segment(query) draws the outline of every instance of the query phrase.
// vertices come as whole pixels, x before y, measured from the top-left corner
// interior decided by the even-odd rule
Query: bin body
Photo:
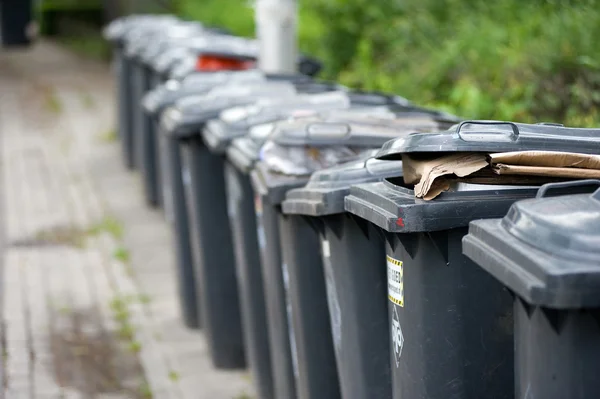
[[[541,189],[536,199],[521,201],[514,204],[503,219],[474,221],[470,224],[469,233],[463,240],[463,252],[479,267],[507,288],[513,294],[515,343],[515,398],[537,397],[553,399],[564,398],[594,398],[600,396],[600,384],[597,371],[600,353],[600,325],[598,316],[600,307],[600,198],[599,181],[580,181],[567,183],[549,184]],[[597,191],[592,194],[564,195],[554,190],[558,187],[573,192],[587,187]],[[552,191],[557,197],[548,197]]]
[[[133,128],[133,91],[133,66],[130,59],[125,55],[123,47],[116,47],[114,51],[114,55],[117,77],[117,90],[118,96],[117,101],[118,131],[117,133],[121,141],[122,157],[127,168],[133,169],[133,157],[131,156],[133,145],[131,132]]]
[[[203,318],[203,326],[206,334],[213,363],[217,368],[242,368],[246,365],[244,349],[237,281],[231,234],[227,217],[227,205],[223,164],[225,158],[213,156],[204,145],[200,136],[196,135],[191,138],[181,141],[181,150],[183,155],[185,200],[190,228],[194,270]]]
[[[346,214],[338,214],[320,218],[323,224],[321,239],[323,262],[332,333],[342,397],[346,399],[372,397],[391,397],[391,383],[389,355],[389,327],[386,297],[387,289],[384,242],[381,233],[371,225],[358,221]]]
[[[392,300],[388,301],[390,326],[390,352],[394,398],[422,398],[439,399],[451,397],[464,398],[512,398],[513,370],[511,366],[513,358],[512,311],[510,295],[501,285],[480,270],[468,259],[462,255],[460,247],[461,239],[466,233],[466,227],[441,232],[394,235],[386,246],[388,277],[400,270],[402,305]]]
[[[296,398],[296,377],[298,373],[298,364],[296,344],[294,333],[290,326],[291,310],[288,306],[284,284],[284,272],[280,241],[279,220],[282,216],[280,206],[271,202],[267,196],[255,192],[255,206],[258,241],[260,249],[262,276],[264,284],[269,333],[271,355],[276,397]]]
[[[143,134],[147,132],[147,121],[144,117],[144,113],[142,107],[142,100],[144,96],[150,89],[150,81],[151,75],[150,71],[140,60],[134,59],[132,63],[133,65],[133,93],[132,98],[133,102],[132,106],[133,130],[131,137],[131,150],[132,164],[134,168],[140,170],[143,166],[144,148],[142,144],[143,142],[141,138]]]
[[[345,212],[344,200],[350,191],[350,185],[367,182],[380,181],[385,178],[402,176],[402,162],[377,161],[371,157],[375,151],[362,158],[315,172],[305,186],[288,192],[282,206],[284,213],[292,215],[304,215],[319,236],[333,343],[342,397],[348,399],[371,397],[391,398],[391,383],[389,353],[389,328],[387,299],[387,281],[385,263],[385,246],[382,232],[370,223]]]
[[[255,210],[254,205],[254,195],[247,172],[238,169],[227,160],[225,166],[225,175],[227,198],[228,217],[234,245],[239,292],[241,301],[243,327],[247,359],[260,397],[265,399],[281,397],[274,394],[274,384],[270,344],[265,301],[265,288],[262,277]]]
[[[2,0],[0,3],[0,38],[2,41],[2,46],[7,47],[28,46],[31,41],[28,30],[30,24],[32,20],[32,1],[20,0]]]
[[[308,220],[301,216],[279,214],[279,221],[282,255],[282,268],[287,305],[292,309],[288,314],[289,323],[292,338],[295,343],[297,357],[295,361],[297,369],[298,396],[302,398],[341,398],[331,332],[330,320],[320,247],[320,242],[318,236]]]
[[[162,132],[159,136],[161,170],[163,195],[163,202],[166,216],[173,229],[176,260],[176,272],[181,311],[184,322],[189,328],[200,328],[202,324],[198,306],[199,298],[196,289],[196,277],[192,261],[192,251],[190,241],[189,220],[187,216],[183,183],[181,154],[178,139]]]

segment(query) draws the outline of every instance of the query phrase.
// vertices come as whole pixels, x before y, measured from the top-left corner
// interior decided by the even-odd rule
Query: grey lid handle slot
[[[456,135],[463,141],[494,142],[518,141],[519,135],[519,128],[514,122],[492,121],[485,121],[475,120],[473,121],[464,121],[460,123],[456,131]],[[510,131],[505,131],[501,130],[495,131],[491,130],[487,132],[485,131],[480,131],[475,134],[469,134],[464,127],[472,125],[491,126],[506,126],[510,127]]]
[[[541,186],[537,193],[536,198],[542,198],[547,197],[550,191],[560,190],[577,187],[590,187],[591,189],[600,188],[600,180],[592,179],[586,179],[588,180],[571,181],[567,182],[549,183],[545,184]],[[600,199],[600,189],[594,193],[594,198]],[[589,191],[592,192],[592,190]]]

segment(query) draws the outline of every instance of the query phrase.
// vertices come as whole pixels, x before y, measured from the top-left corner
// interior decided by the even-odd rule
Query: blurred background
[[[420,104],[436,107],[469,118],[533,121],[548,120],[575,126],[596,126],[600,118],[597,106],[600,102],[600,9],[596,0],[497,0],[492,2],[473,0],[301,0],[299,4],[299,35],[301,51],[321,58],[326,68],[322,77],[340,82],[352,87],[398,93]],[[99,28],[107,21],[120,15],[144,12],[168,12],[209,25],[222,26],[239,35],[254,36],[254,13],[251,2],[240,0],[37,0],[33,6],[41,35],[49,35],[87,56],[108,59],[108,46],[100,37]],[[6,4],[22,2],[13,0],[1,0]]]

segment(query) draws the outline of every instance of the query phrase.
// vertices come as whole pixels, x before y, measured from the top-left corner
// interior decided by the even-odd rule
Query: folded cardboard
[[[520,151],[501,153],[455,153],[433,158],[414,158],[405,154],[403,158],[403,166],[404,180],[406,184],[414,184],[415,197],[427,200],[433,199],[443,192],[449,189],[453,181],[459,181],[482,184],[512,184],[516,185],[533,184],[540,184],[562,180],[596,178],[600,178],[600,155],[594,155],[564,152],[540,151]]]

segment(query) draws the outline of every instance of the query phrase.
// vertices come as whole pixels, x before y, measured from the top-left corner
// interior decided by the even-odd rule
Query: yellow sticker
[[[387,256],[387,267],[388,289],[388,296],[389,300],[398,305],[404,308],[404,300],[403,277],[403,262],[392,258],[389,256]]]

